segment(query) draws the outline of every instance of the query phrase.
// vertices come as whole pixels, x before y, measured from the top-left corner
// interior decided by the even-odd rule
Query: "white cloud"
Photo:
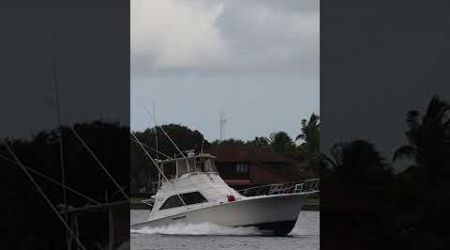
[[[147,57],[152,61],[151,70],[162,68],[178,67],[191,67],[218,64],[224,59],[226,51],[226,47],[220,32],[214,23],[223,11],[223,4],[219,3],[212,5],[205,5],[200,2],[188,1],[166,0],[132,0],[131,5],[131,42],[132,46],[131,51],[132,55],[141,55]]]
[[[250,70],[275,71],[283,70],[298,71],[304,76],[318,76],[319,62],[319,2],[312,0],[259,1],[246,0],[132,0],[131,5],[131,37],[132,71],[133,75],[180,71],[195,71],[199,72],[218,71],[234,72]]]

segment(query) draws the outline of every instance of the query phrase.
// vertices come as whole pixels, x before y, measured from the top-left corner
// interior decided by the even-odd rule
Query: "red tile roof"
[[[275,152],[268,148],[264,148],[251,146],[231,145],[211,145],[208,151],[213,155],[217,157],[217,161],[221,161],[238,162],[277,162],[294,163],[293,160],[281,154]]]
[[[246,185],[251,185],[252,183],[250,179],[233,179],[227,178],[229,179],[224,179],[225,182],[229,185],[241,185],[245,186]]]

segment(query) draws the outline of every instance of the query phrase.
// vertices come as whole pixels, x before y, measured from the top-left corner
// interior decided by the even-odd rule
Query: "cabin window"
[[[248,165],[245,163],[237,163],[236,168],[236,172],[239,173],[247,173],[248,171]]]
[[[166,200],[164,204],[160,207],[161,210],[166,209],[172,208],[179,207],[183,206],[183,202],[180,200],[180,196],[182,198],[186,205],[198,204],[199,203],[207,202],[206,198],[198,192],[193,192],[191,193],[186,193],[172,196]]]
[[[207,200],[198,192],[194,192],[192,193],[186,193],[181,195],[182,198],[186,204],[187,205],[197,204],[200,203],[207,202]]]
[[[210,159],[209,159],[205,161],[205,167],[206,171],[211,172],[217,172],[217,170],[215,166],[214,161]]]
[[[183,206],[183,204],[179,197],[175,195],[167,199],[164,204],[160,207],[161,210],[166,209],[177,207]]]

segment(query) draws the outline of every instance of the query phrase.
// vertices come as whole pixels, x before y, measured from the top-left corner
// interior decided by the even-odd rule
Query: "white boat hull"
[[[145,228],[156,228],[179,224],[199,224],[205,222],[222,226],[235,227],[255,227],[261,230],[262,233],[282,236],[286,235],[293,229],[306,198],[310,194],[304,193],[293,193],[289,194],[284,194],[265,196],[247,197],[241,200],[219,204],[214,204],[193,209],[162,218],[152,220],[142,223],[132,225],[131,228],[137,230]]]

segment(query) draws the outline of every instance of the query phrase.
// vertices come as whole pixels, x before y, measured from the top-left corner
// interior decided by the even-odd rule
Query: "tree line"
[[[308,166],[313,173],[318,176],[320,160],[320,125],[319,116],[313,113],[308,119],[302,119],[300,123],[300,133],[296,138],[292,139],[287,133],[283,131],[271,133],[269,136],[260,136],[248,141],[232,138],[224,140],[215,140],[211,142],[205,139],[202,133],[197,130],[192,130],[186,126],[175,124],[166,124],[159,127],[149,128],[141,132],[139,131],[134,132],[139,141],[143,144],[147,151],[152,157],[162,159],[167,157],[165,156],[173,157],[179,153],[178,149],[173,145],[165,134],[166,133],[173,139],[181,150],[194,150],[198,152],[205,150],[214,145],[236,145],[267,148],[276,152],[282,154],[295,160],[308,162]],[[158,172],[148,157],[137,143],[133,142],[131,146],[131,184],[133,188],[132,192],[139,192],[139,188],[143,189],[150,189],[151,181],[149,177],[156,178]]]
[[[72,127],[64,126],[48,131],[42,131],[27,139],[3,138],[37,182],[54,206],[59,207],[63,204],[63,189],[57,183],[62,183],[61,161],[59,147],[62,138],[65,179],[66,186],[83,194],[93,200],[93,202],[71,191],[67,191],[67,205],[74,207],[82,207],[88,205],[95,205],[94,201],[101,203],[126,200],[125,198],[76,137],[72,130],[73,129],[80,135],[120,186],[129,192],[129,128],[116,123],[107,123],[100,121],[76,124]],[[31,245],[35,249],[66,249],[65,237],[66,233],[65,228],[6,148],[0,144],[0,165],[2,170],[0,185],[4,202],[1,207],[3,218],[0,223],[0,228],[3,234],[3,238],[0,242],[0,249],[29,249]],[[79,216],[80,238],[84,245],[89,249],[97,249],[108,241],[108,213],[87,213]],[[128,209],[125,205],[125,214],[116,217],[117,227],[128,227]]]
[[[338,143],[331,147],[329,154],[321,156],[321,212],[322,224],[321,231],[324,247],[339,249],[446,249],[450,246],[450,189],[450,104],[434,95],[423,115],[417,110],[408,111],[405,120],[407,127],[405,135],[409,143],[398,147],[393,155],[393,159],[384,159],[373,144],[365,140],[360,140]],[[402,158],[408,158],[411,163],[407,170],[395,174],[392,164]]]

